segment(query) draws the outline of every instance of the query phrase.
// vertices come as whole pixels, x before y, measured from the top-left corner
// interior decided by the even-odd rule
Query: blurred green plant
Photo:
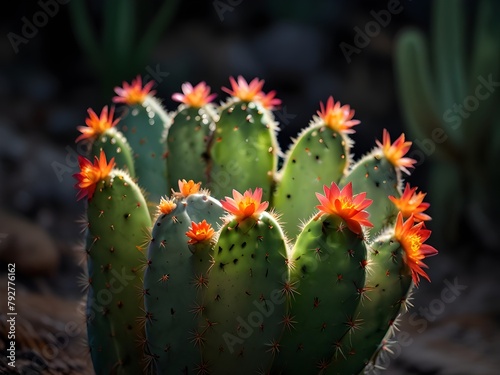
[[[466,24],[465,12],[469,12],[462,0],[438,0],[432,3],[432,23],[428,39],[421,30],[407,29],[397,39],[395,62],[400,98],[407,126],[413,137],[420,140],[421,150],[415,151],[422,161],[427,158],[433,161],[429,166],[430,182],[429,193],[433,202],[432,213],[436,233],[443,244],[454,245],[460,240],[460,227],[464,224],[471,228],[474,242],[486,248],[496,248],[500,242],[498,228],[500,227],[497,213],[500,208],[499,199],[495,199],[500,181],[497,163],[500,159],[500,89],[500,24],[497,19],[500,9],[500,2],[492,0],[482,0],[475,4],[476,19],[473,26]]]
[[[161,2],[158,9],[152,9],[148,4],[152,5],[156,2],[140,2],[136,0],[107,0],[102,2],[97,2],[101,20],[99,29],[94,24],[86,0],[73,0],[69,5],[73,28],[76,38],[100,80],[103,92],[107,94],[126,77],[130,78],[134,76],[145,68],[153,50],[175,14],[179,0],[165,0]]]

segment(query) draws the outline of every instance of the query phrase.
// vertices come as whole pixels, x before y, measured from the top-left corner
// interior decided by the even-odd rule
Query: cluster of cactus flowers
[[[218,106],[212,103],[215,97],[203,81],[195,86],[187,83],[171,98],[181,103],[176,110],[168,113],[154,96],[151,83],[143,85],[140,78],[116,90],[121,116],[115,119],[114,107],[104,107],[99,116],[91,109],[77,141],[92,142],[90,160],[80,157],[80,172],[76,174],[79,199],[86,199],[87,309],[88,342],[96,374],[301,374],[356,374],[374,367],[393,336],[398,315],[408,308],[410,291],[422,278],[429,279],[423,259],[438,252],[426,242],[431,232],[424,227],[427,220],[425,194],[407,184],[403,190],[402,173],[408,173],[416,161],[405,157],[411,145],[402,135],[392,143],[387,130],[371,152],[354,163],[350,152],[354,142],[349,138],[360,121],[354,120],[354,110],[329,98],[283,156],[276,138],[278,127],[272,111],[281,104],[274,91],[263,93],[263,80],[230,79],[231,88],[222,88],[230,97]]]

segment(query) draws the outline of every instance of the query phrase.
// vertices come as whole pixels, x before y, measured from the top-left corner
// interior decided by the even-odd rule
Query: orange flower
[[[383,152],[388,161],[396,167],[398,167],[407,174],[411,174],[407,168],[414,168],[413,164],[415,164],[416,160],[409,158],[404,158],[405,154],[409,151],[412,142],[408,141],[405,141],[405,136],[403,133],[392,145],[391,143],[390,136],[387,130],[384,128],[383,135],[383,143],[377,140],[376,142]]]
[[[175,101],[183,103],[191,107],[199,108],[211,102],[218,94],[210,94],[210,88],[205,82],[201,82],[193,87],[191,83],[187,82],[182,85],[182,93],[174,93],[171,98]]]
[[[430,279],[423,269],[429,267],[422,262],[424,258],[435,255],[439,252],[433,247],[423,243],[429,238],[431,231],[424,228],[424,221],[414,225],[415,221],[413,215],[403,224],[403,215],[400,211],[397,218],[394,237],[400,243],[404,250],[405,254],[405,261],[411,270],[413,281],[417,287],[421,276],[430,281]]]
[[[195,244],[204,241],[210,240],[213,236],[215,232],[211,225],[206,222],[206,220],[204,220],[198,224],[193,221],[189,231],[184,234],[191,239],[188,242],[188,244]]]
[[[92,198],[96,188],[97,183],[101,181],[107,177],[115,165],[114,158],[113,158],[107,163],[105,154],[103,150],[100,151],[100,158],[94,157],[94,163],[87,159],[79,155],[79,160],[80,172],[73,175],[78,181],[75,187],[79,189],[77,196],[77,201],[87,196],[89,200]]]
[[[232,88],[232,90],[222,86],[222,90],[227,93],[238,98],[243,101],[250,101],[263,96],[261,91],[264,84],[264,80],[259,80],[258,78],[254,78],[249,84],[242,76],[238,76],[238,82],[232,77],[229,78]]]
[[[160,202],[158,206],[158,212],[162,214],[169,214],[177,207],[176,203],[172,200],[161,197]]]
[[[341,191],[336,183],[332,182],[330,189],[325,185],[323,188],[325,194],[324,196],[317,192],[316,195],[321,204],[315,207],[321,210],[317,217],[323,214],[328,214],[335,215],[341,218],[345,221],[347,226],[354,234],[362,234],[361,225],[373,228],[373,224],[368,220],[369,213],[365,210],[373,201],[369,199],[365,199],[366,195],[364,192],[353,196],[352,191],[352,183],[347,184]]]
[[[423,213],[431,205],[422,201],[427,194],[422,192],[416,193],[417,187],[411,188],[410,187],[409,183],[406,183],[405,189],[401,198],[397,198],[393,196],[389,196],[389,199],[393,202],[396,207],[402,214],[405,219],[413,215],[416,222],[431,220],[431,217],[428,215]]]
[[[261,91],[256,95],[255,100],[261,103],[261,104],[265,109],[272,110],[276,108],[277,106],[281,105],[281,100],[275,97],[277,92],[273,90],[268,93],[267,94]]]
[[[128,105],[141,104],[143,103],[147,95],[154,95],[156,91],[151,91],[152,87],[153,87],[155,82],[151,81],[144,85],[144,88],[142,85],[142,80],[140,75],[138,75],[134,81],[133,79],[130,85],[126,82],[123,82],[123,87],[115,87],[114,91],[118,95],[112,98],[114,103],[124,103]]]
[[[359,124],[361,122],[358,120],[352,120],[355,113],[355,111],[351,109],[349,105],[345,105],[341,106],[340,102],[334,102],[333,96],[330,96],[327,101],[326,108],[323,103],[324,102],[320,102],[320,110],[316,112],[320,118],[324,121],[325,125],[336,131],[341,132],[348,134],[352,134],[356,132],[351,128]]]
[[[227,197],[221,203],[224,209],[235,216],[238,221],[242,221],[250,216],[257,220],[260,214],[266,210],[269,204],[268,202],[261,202],[262,196],[262,188],[256,188],[254,192],[250,189],[246,190],[243,195],[237,191],[233,189],[233,198]]]
[[[79,142],[80,140],[92,138],[104,133],[107,130],[115,126],[119,121],[119,119],[113,119],[114,115],[114,107],[112,107],[108,114],[108,106],[104,106],[99,117],[97,115],[90,107],[87,111],[89,115],[85,121],[87,126],[82,126],[76,127],[82,134],[77,138],[75,142]]]
[[[179,198],[184,198],[189,196],[190,195],[198,193],[200,189],[201,183],[201,182],[196,183],[195,184],[193,180],[186,181],[185,179],[178,181],[179,191],[180,192],[174,192],[174,195]]]

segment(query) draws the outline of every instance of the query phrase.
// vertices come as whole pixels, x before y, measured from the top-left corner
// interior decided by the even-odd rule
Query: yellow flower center
[[[129,104],[139,104],[143,102],[145,98],[146,95],[143,90],[139,87],[134,87],[130,89],[129,89],[127,93],[127,97],[126,99]]]
[[[419,253],[422,243],[421,236],[417,234],[414,234],[409,236],[408,241],[410,245],[410,248],[412,252],[412,255],[417,254]]]
[[[255,212],[257,205],[254,199],[250,196],[246,196],[238,203],[238,207],[240,211],[246,213],[244,214],[249,216],[251,215]]]
[[[200,90],[193,90],[193,91],[185,96],[186,101],[189,106],[194,107],[201,107],[205,104],[206,100],[205,95],[204,97],[204,92]]]
[[[345,197],[341,198],[339,198],[339,200],[341,204],[342,210],[346,210],[355,209],[356,207],[353,203],[353,201],[352,200]]]
[[[81,174],[85,177],[86,181],[85,181],[87,186],[95,184],[99,182],[101,178],[101,171],[92,166],[85,166],[81,172]]]
[[[327,125],[334,130],[338,130],[342,128],[342,126],[344,123],[344,114],[339,110],[332,110],[334,111],[329,111],[326,115],[324,119],[325,124]]]

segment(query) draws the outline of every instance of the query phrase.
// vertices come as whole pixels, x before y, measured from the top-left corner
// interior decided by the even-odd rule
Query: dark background
[[[241,74],[249,80],[256,76],[266,80],[265,91],[275,89],[283,104],[276,117],[281,120],[280,145],[286,151],[291,137],[308,124],[312,115],[330,95],[355,109],[361,124],[356,129],[354,154],[358,157],[371,149],[386,127],[394,137],[407,130],[398,95],[394,63],[394,45],[400,32],[411,25],[428,32],[430,20],[431,1],[401,1],[402,13],[392,15],[390,23],[347,61],[340,47],[342,41],[354,45],[355,27],[363,28],[373,17],[370,11],[387,9],[388,1],[227,1],[221,1],[232,9],[218,14],[213,1],[181,1],[177,6],[152,50],[134,65],[127,59],[108,65],[104,73],[98,71],[78,42],[68,5],[60,5],[56,14],[25,43],[19,44],[17,54],[8,37],[9,32],[22,35],[23,16],[30,20],[41,7],[36,1],[21,1],[3,6],[0,16],[0,273],[4,281],[8,262],[16,262],[18,321],[18,371],[25,367],[24,373],[88,373],[83,340],[85,333],[78,306],[83,294],[77,282],[82,266],[78,249],[84,239],[77,221],[84,213],[84,203],[76,203],[73,174],[77,172],[76,154],[84,152],[73,142],[78,134],[75,126],[83,124],[89,106],[98,111],[113,97],[113,86],[136,76],[160,72],[155,89],[168,110],[176,109],[170,97],[186,80],[195,84],[203,80],[224,99],[219,87],[228,85],[228,77]],[[428,242],[440,249],[440,255],[428,261],[432,283],[423,282],[415,295],[413,317],[403,316],[399,344],[387,364],[389,374],[498,374],[500,338],[498,323],[500,308],[498,286],[498,242],[485,247],[464,223],[454,237],[437,241],[442,227],[430,222],[428,227],[435,232]],[[429,193],[428,201],[432,202],[432,185],[427,173],[435,159],[427,157],[406,180]],[[137,2],[137,35],[141,35],[161,5],[161,1]],[[99,34],[104,28],[101,1],[87,1],[92,22]],[[443,292],[450,284],[464,285],[452,301],[443,302]],[[469,1],[467,23],[472,20],[475,2]],[[2,325],[1,338],[5,333],[5,315],[1,315]],[[102,50],[102,61],[108,61],[110,54]],[[7,307],[2,301],[0,313]]]

